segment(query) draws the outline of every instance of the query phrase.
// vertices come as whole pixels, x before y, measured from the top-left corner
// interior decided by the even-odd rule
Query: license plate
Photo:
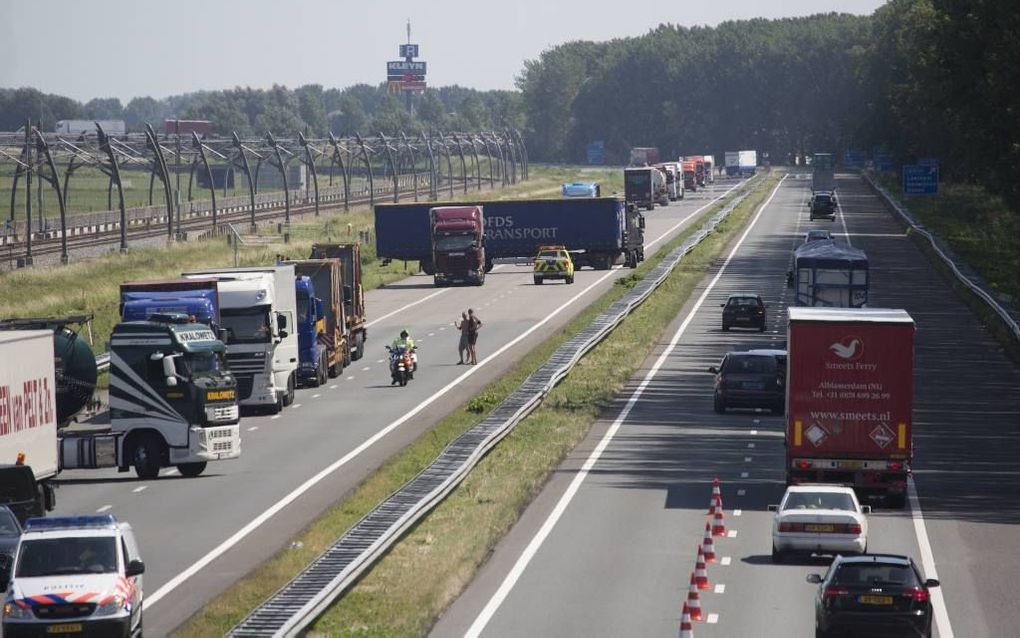
[[[743,389],[754,390],[762,390],[764,387],[764,383],[758,382],[743,382]]]
[[[826,533],[830,533],[835,531],[834,525],[828,524],[806,524],[804,528],[806,532]]]
[[[893,598],[889,596],[861,595],[859,599],[860,604],[875,605],[893,605]]]
[[[47,629],[47,633],[54,634],[75,633],[79,633],[83,631],[83,627],[81,623],[64,623],[48,626]]]
[[[840,461],[838,465],[840,469],[847,469],[854,470],[861,469],[864,465],[862,461]]]
[[[750,318],[748,317],[737,317],[736,320],[740,322],[746,322],[750,321]]]

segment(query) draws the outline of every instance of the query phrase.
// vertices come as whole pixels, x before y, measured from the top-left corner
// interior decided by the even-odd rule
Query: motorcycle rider
[[[392,342],[391,347],[393,350],[406,349],[411,352],[412,360],[412,372],[417,371],[417,355],[415,351],[416,344],[410,336],[409,331],[405,328],[400,333],[399,337]]]

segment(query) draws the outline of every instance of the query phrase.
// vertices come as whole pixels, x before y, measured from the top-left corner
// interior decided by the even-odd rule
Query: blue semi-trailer
[[[211,326],[215,332],[221,326],[220,321],[218,290],[218,282],[213,279],[199,279],[191,280],[162,280],[127,282],[122,283],[120,287],[120,313],[122,321],[143,321],[154,315],[165,314],[183,314],[194,317],[194,322]]]
[[[575,267],[589,266],[596,269],[608,269],[622,260],[624,265],[635,268],[644,258],[644,217],[633,207],[628,207],[622,199],[608,197],[576,199],[549,199],[391,204],[375,205],[375,228],[377,255],[384,260],[420,261],[423,271],[432,275],[431,208],[450,206],[482,206],[484,211],[484,226],[486,270],[491,269],[494,260],[505,258],[533,258],[542,245],[563,245],[574,254]]]

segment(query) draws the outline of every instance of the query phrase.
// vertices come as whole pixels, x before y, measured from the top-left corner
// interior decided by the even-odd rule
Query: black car
[[[912,560],[907,556],[879,554],[867,554],[860,556],[837,556],[824,577],[814,573],[807,577],[808,582],[820,585],[815,600],[816,622],[816,637],[843,635],[848,632],[864,636],[931,636],[932,612],[929,589],[939,586],[939,581],[932,579],[925,580]]]
[[[6,506],[0,504],[0,555],[7,555],[13,558],[14,553],[16,549],[22,533],[22,528],[13,512]]]
[[[809,204],[810,212],[809,217],[811,221],[820,218],[834,220],[838,206],[835,193],[830,191],[816,191],[811,197]]]
[[[760,332],[764,332],[766,325],[766,305],[758,294],[748,293],[750,294],[738,294],[730,295],[725,303],[720,305],[723,309],[722,314],[722,330],[727,331],[732,327],[757,328]]]
[[[712,366],[707,370],[715,374],[714,407],[715,412],[722,414],[729,408],[764,408],[781,415],[785,410],[785,357],[781,367],[777,357],[770,351],[766,353],[742,352],[729,352],[718,367]]]

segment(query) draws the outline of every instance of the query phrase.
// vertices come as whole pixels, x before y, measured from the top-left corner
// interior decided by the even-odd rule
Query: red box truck
[[[894,506],[903,506],[912,455],[912,425],[914,321],[906,311],[890,309],[790,307],[788,327],[787,415],[787,484],[832,483],[853,486],[860,495],[881,494]]]

